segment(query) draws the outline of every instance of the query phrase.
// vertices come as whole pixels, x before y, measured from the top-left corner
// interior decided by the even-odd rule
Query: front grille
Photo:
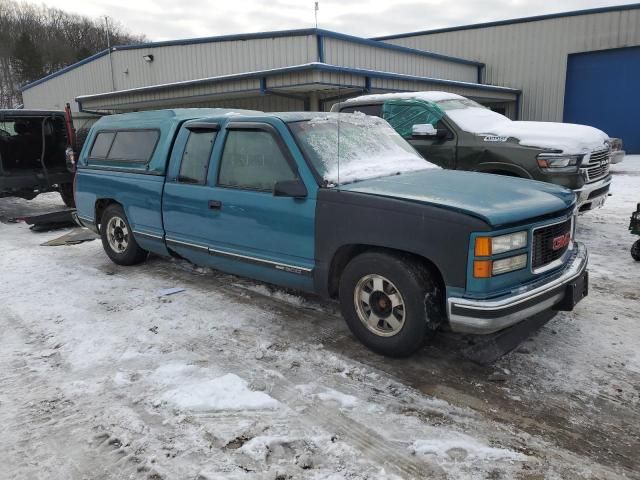
[[[610,153],[609,149],[602,149],[604,150],[595,151],[591,153],[588,163],[582,165],[582,170],[585,176],[586,182],[589,183],[597,181],[604,177],[609,173],[610,161]]]
[[[533,233],[533,237],[532,268],[535,270],[541,268],[562,257],[569,247],[570,242],[560,248],[554,250],[554,240],[571,232],[572,220],[568,219],[567,221],[560,223],[536,229]]]

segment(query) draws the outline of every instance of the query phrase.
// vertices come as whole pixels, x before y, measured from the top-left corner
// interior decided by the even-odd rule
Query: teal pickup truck
[[[426,162],[384,120],[359,114],[276,113],[215,109],[189,109],[142,112],[103,117],[92,127],[78,162],[75,197],[79,219],[84,225],[100,233],[106,254],[117,264],[130,265],[144,261],[148,253],[184,258],[194,263],[339,300],[343,315],[353,333],[372,350],[392,357],[412,354],[438,327],[478,334],[497,332],[544,310],[569,310],[588,293],[587,250],[575,240],[576,196],[572,191],[552,184],[480,173],[445,171]]]

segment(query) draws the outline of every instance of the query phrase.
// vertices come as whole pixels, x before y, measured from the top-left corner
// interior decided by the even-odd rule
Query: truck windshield
[[[459,99],[448,99],[435,102],[445,113],[449,119],[453,121],[462,130],[474,133],[484,131],[500,124],[511,122],[509,118],[493,111],[469,99],[463,98]]]
[[[289,125],[303,153],[329,187],[374,178],[438,167],[426,161],[398,134],[382,119],[358,113],[350,114],[333,114],[319,116],[310,120],[292,122]]]

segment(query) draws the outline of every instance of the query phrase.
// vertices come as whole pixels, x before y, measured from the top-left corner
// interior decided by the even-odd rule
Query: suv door
[[[449,127],[443,119],[441,114],[436,110],[430,110],[423,102],[412,100],[392,100],[384,102],[382,117],[427,160],[446,169],[456,169],[456,154],[457,140],[453,129]],[[419,124],[430,124],[435,128],[446,132],[445,137],[434,137],[420,138],[412,136],[413,126]]]
[[[206,184],[181,185],[179,174],[174,183],[166,185],[165,217],[168,245],[195,251],[203,262],[202,254],[207,253],[206,264],[229,272],[304,289],[311,289],[315,252],[314,238],[315,190],[306,185],[309,194],[306,198],[277,197],[273,193],[275,182],[300,179],[298,164],[276,128],[268,122],[235,122],[228,123],[216,142]],[[190,159],[187,144],[181,165]],[[175,241],[191,244],[181,245]]]

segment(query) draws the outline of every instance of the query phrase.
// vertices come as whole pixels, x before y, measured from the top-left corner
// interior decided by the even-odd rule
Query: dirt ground
[[[66,232],[33,233],[23,223],[0,223],[0,478],[148,478],[152,479],[293,478],[362,479],[366,478],[591,479],[640,478],[640,349],[640,264],[632,260],[628,251],[635,238],[627,233],[628,218],[640,198],[640,157],[629,157],[614,169],[613,195],[603,209],[579,217],[578,237],[590,250],[591,293],[573,312],[537,319],[542,326],[508,354],[488,366],[470,361],[468,352],[479,339],[442,333],[411,359],[387,359],[369,352],[352,337],[334,304],[180,262],[155,257],[139,267],[123,268],[109,262],[98,240],[74,246],[46,247],[39,245]],[[30,202],[0,198],[0,220],[63,206],[52,193]],[[163,297],[158,290],[173,286],[186,291]]]

